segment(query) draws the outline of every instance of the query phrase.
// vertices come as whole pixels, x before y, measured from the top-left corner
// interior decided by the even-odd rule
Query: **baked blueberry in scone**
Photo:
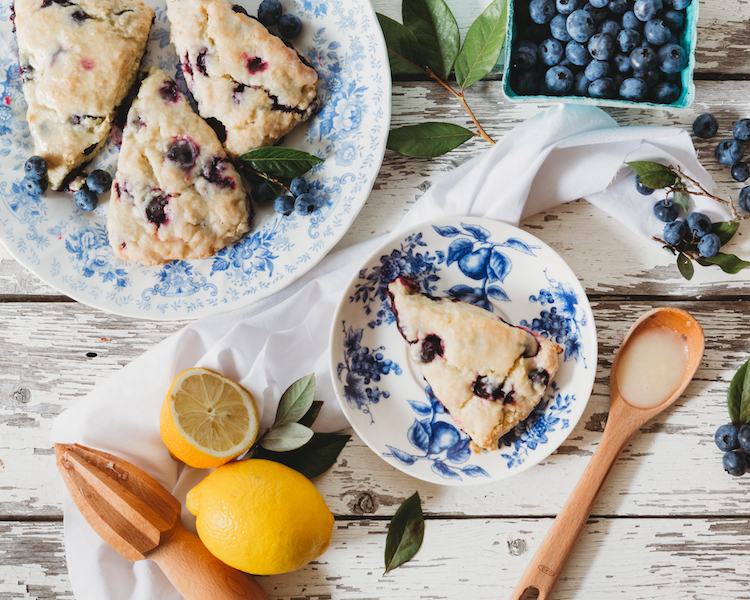
[[[212,128],[194,112],[174,81],[157,68],[152,67],[128,113],[109,208],[108,226],[109,240],[117,258],[152,265],[162,264],[172,260],[208,257],[241,238],[249,231],[252,215],[250,203],[238,175]]]
[[[171,25],[171,39],[176,48],[188,86],[198,105],[200,114],[213,126],[233,159],[252,149],[273,144],[299,123],[307,119],[317,107],[316,87],[319,77],[307,60],[269,31],[256,19],[249,16],[243,8],[226,0],[167,0],[167,15]]]
[[[524,328],[511,326],[492,313],[475,305],[449,298],[437,298],[421,293],[417,284],[405,277],[400,277],[389,284],[388,290],[400,333],[408,343],[410,355],[437,398],[445,407],[459,427],[470,436],[472,449],[496,450],[500,438],[528,416],[540,400],[558,368],[558,355],[561,349],[558,345]]]
[[[124,101],[135,80],[154,16],[154,10],[139,0],[15,0],[15,22],[24,95],[28,106],[27,119],[36,154],[45,158],[49,166],[48,177],[51,189],[60,189],[72,170],[91,159],[107,139],[117,107]]]

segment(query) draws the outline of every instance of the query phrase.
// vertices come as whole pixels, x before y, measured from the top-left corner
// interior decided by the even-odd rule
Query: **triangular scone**
[[[252,149],[273,144],[299,123],[308,118],[317,107],[316,90],[318,75],[296,51],[266,29],[258,20],[248,16],[243,9],[227,0],[167,0],[167,15],[171,25],[171,39],[176,48],[188,86],[198,105],[200,114],[216,128],[231,158],[235,158]]]
[[[541,399],[558,366],[558,345],[525,329],[509,325],[492,313],[475,305],[447,298],[436,298],[420,293],[417,284],[402,276],[389,284],[388,290],[401,334],[410,345],[410,355],[434,393],[453,418],[457,425],[471,437],[473,448],[497,450],[499,439],[528,416]]]
[[[244,236],[249,230],[252,217],[252,209],[240,179],[212,128],[194,112],[174,81],[157,68],[152,67],[128,113],[109,209],[108,228],[109,240],[117,258],[151,265],[162,264],[172,260],[208,257]]]
[[[71,171],[92,158],[107,139],[117,107],[124,101],[135,80],[154,16],[154,10],[139,0],[15,0],[15,21],[24,94],[28,105],[27,118],[36,153],[47,160],[49,185],[53,189],[60,189]]]

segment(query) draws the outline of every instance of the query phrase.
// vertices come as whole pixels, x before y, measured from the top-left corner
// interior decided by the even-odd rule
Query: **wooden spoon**
[[[213,556],[205,547],[198,537],[184,529],[180,519],[181,505],[165,488],[145,472],[119,457],[76,444],[55,444],[56,463],[77,507],[95,531],[111,546],[130,561],[149,559],[157,563],[180,593],[188,600],[268,600],[268,596],[252,577],[230,567]]]
[[[574,490],[556,518],[538,550],[524,572],[511,596],[511,600],[521,600],[525,598],[548,600],[557,581],[589,516],[595,500],[614,462],[632,435],[644,424],[671,405],[682,394],[698,368],[704,352],[704,337],[701,325],[688,313],[680,309],[667,307],[654,309],[644,314],[633,324],[612,364],[610,379],[611,405],[604,433],[596,451]],[[617,367],[624,350],[638,335],[655,328],[667,328],[682,335],[688,350],[687,364],[681,385],[673,394],[658,406],[644,409],[631,406],[621,395],[617,382]]]

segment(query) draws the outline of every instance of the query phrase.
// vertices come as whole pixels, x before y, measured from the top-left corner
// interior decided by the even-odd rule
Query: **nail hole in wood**
[[[93,352],[89,352],[85,355],[90,358],[96,357],[98,356],[97,353]]]

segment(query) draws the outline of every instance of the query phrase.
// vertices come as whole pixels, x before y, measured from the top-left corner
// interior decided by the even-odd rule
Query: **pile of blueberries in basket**
[[[739,428],[735,425],[731,423],[720,426],[715,433],[715,442],[718,448],[725,453],[722,460],[724,469],[730,474],[736,476],[740,476],[744,474],[750,466],[747,459],[750,458],[750,423],[745,423]]]
[[[678,100],[682,92],[680,81],[681,73],[688,65],[689,56],[680,43],[680,36],[686,22],[686,10],[692,0],[575,0],[516,0],[514,7],[517,40],[512,50],[510,86],[517,95],[572,95],[596,98],[670,104]]]

